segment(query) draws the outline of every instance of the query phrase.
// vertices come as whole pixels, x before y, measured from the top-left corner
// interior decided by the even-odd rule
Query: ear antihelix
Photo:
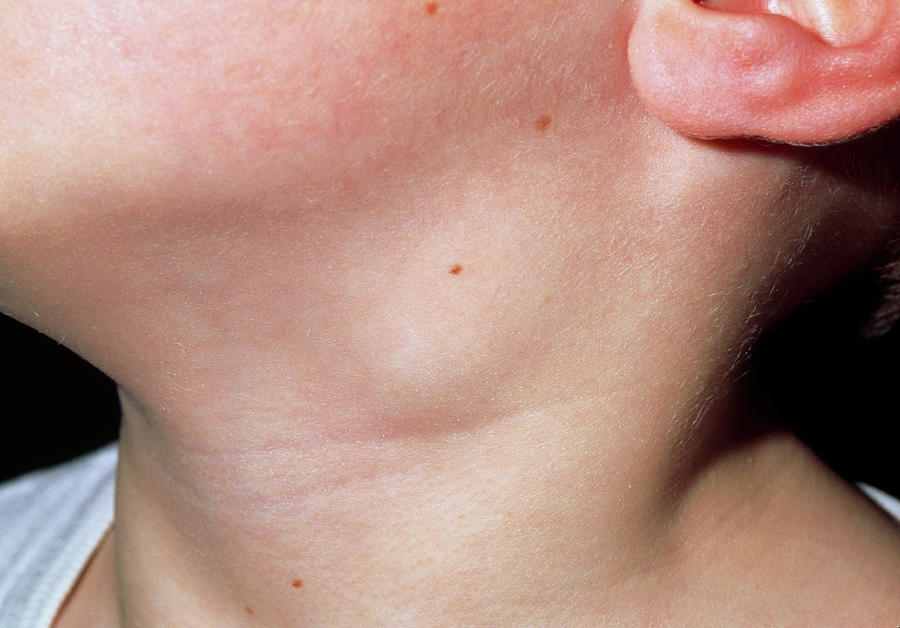
[[[887,13],[885,2],[880,0],[767,0],[766,7],[768,12],[790,18],[816,34],[824,41],[833,46],[843,47],[862,45],[878,35],[882,31],[883,23]]]
[[[693,0],[695,4],[714,10],[748,14],[752,13],[778,15],[790,19],[816,35],[823,41],[833,46],[853,46],[863,44],[879,33],[886,14],[886,2],[882,0]]]

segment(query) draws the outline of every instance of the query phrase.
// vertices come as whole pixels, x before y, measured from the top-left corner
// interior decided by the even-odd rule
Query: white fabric
[[[113,521],[114,482],[117,451],[115,444],[55,468],[26,475],[0,487],[0,628],[49,628],[59,608]],[[868,485],[860,484],[860,489],[900,522],[900,500]]]
[[[118,452],[114,444],[57,467],[28,474],[0,486],[0,628],[46,628],[51,625],[58,610],[113,520],[114,480]]]
[[[865,484],[859,483],[859,488],[865,493],[877,504],[900,523],[900,500],[881,490]]]

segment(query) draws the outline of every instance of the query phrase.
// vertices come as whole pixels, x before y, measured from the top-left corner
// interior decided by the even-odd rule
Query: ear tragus
[[[636,89],[650,112],[683,134],[704,137],[754,136],[792,143],[823,143],[854,136],[900,115],[900,3],[890,0],[704,0],[639,0],[639,9],[629,42],[629,60]]]

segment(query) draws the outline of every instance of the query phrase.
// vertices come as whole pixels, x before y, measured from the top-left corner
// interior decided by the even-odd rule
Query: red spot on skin
[[[254,614],[254,610],[249,606],[244,607],[246,611],[249,615],[253,615]]]
[[[434,15],[438,13],[439,7],[439,3],[435,2],[427,2],[425,5],[425,9],[426,13],[430,15]]]
[[[535,125],[538,130],[543,132],[548,130],[552,123],[552,118],[548,115],[542,115],[536,120]]]
[[[449,270],[450,274],[457,275],[461,273],[463,269],[462,265],[456,264]]]
[[[292,583],[292,587],[296,588],[300,588],[304,585],[300,579],[294,579]]]

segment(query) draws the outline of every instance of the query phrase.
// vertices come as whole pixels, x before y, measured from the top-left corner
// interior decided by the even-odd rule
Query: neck
[[[359,616],[394,625],[419,625],[438,616],[448,622],[536,625],[601,616],[647,584],[641,576],[669,569],[672,549],[698,531],[681,523],[702,508],[726,511],[739,500],[758,504],[761,475],[774,476],[775,455],[749,472],[732,460],[715,462],[716,470],[735,467],[717,486],[716,494],[699,500],[676,481],[683,472],[673,461],[674,442],[662,447],[650,436],[642,440],[625,428],[629,418],[591,408],[560,405],[537,412],[523,412],[462,433],[427,439],[371,439],[354,442],[312,436],[302,428],[263,443],[178,452],[162,458],[143,447],[135,409],[126,403],[129,415],[123,435],[117,535],[125,614],[130,625],[154,625],[167,615],[238,624],[250,614],[264,624],[342,625]],[[768,453],[773,441],[741,448]],[[167,573],[177,585],[176,590],[158,578],[159,573]]]
[[[778,311],[787,287],[818,288],[795,261],[828,207],[793,209],[794,200],[780,193],[793,173],[788,161],[744,151],[729,154],[669,136],[658,145],[623,151],[648,158],[626,170],[618,163],[574,163],[558,144],[535,149],[524,157],[513,140],[508,154],[465,153],[433,179],[427,170],[372,186],[327,184],[321,195],[304,197],[316,208],[296,208],[297,191],[256,199],[250,212],[239,181],[233,199],[217,184],[202,207],[173,204],[166,214],[130,212],[72,224],[80,249],[99,257],[82,278],[99,297],[87,310],[65,292],[79,287],[76,274],[41,308],[46,326],[65,320],[68,342],[120,382],[124,408],[115,545],[122,615],[129,625],[156,625],[171,617],[195,617],[198,625],[243,624],[250,614],[263,624],[342,625],[357,616],[413,625],[438,616],[450,623],[544,624],[652,610],[639,593],[654,587],[656,604],[674,603],[688,562],[702,571],[702,554],[683,550],[710,528],[704,513],[761,511],[777,468],[797,472],[798,446],[786,437],[760,437],[751,416],[735,413],[734,365],[769,311]],[[668,154],[696,175],[688,179],[672,169]],[[653,189],[622,177],[657,182]],[[790,185],[802,195],[802,175]],[[536,172],[548,183],[535,190]]]
[[[421,228],[401,227],[415,241],[390,248],[376,236],[360,242],[354,264],[304,276],[304,289],[278,287],[276,274],[185,280],[182,294],[168,286],[147,301],[159,309],[166,336],[145,325],[139,364],[157,364],[124,381],[117,542],[124,617],[133,625],[150,625],[166,616],[200,617],[198,625],[243,622],[250,615],[267,624],[341,625],[362,616],[392,624],[482,621],[521,625],[595,616],[629,601],[673,560],[673,549],[697,531],[680,525],[699,509],[754,502],[760,481],[777,463],[735,464],[733,451],[760,459],[759,450],[783,452],[764,458],[783,460],[785,438],[749,439],[733,411],[732,368],[751,331],[756,290],[773,271],[772,260],[756,265],[734,255],[726,228],[705,232],[708,213],[667,215],[665,207],[643,219],[654,228],[637,229],[610,213],[601,232],[595,214],[572,212],[564,225],[542,206],[516,213],[520,199],[508,199],[485,221],[478,209]],[[694,490],[711,472],[718,477],[715,493]],[[225,296],[201,302],[184,297],[199,293]],[[730,216],[734,230],[748,231],[740,216]],[[712,251],[706,259],[695,256],[697,246]],[[653,250],[652,264],[637,262]]]
[[[10,108],[0,235],[0,293],[4,310],[64,342],[119,382],[124,406],[115,533],[110,544],[124,623],[151,627],[185,619],[200,626],[261,625],[434,624],[526,624],[665,623],[628,612],[661,613],[683,600],[731,599],[721,583],[773,583],[778,561],[754,581],[739,560],[788,536],[755,513],[795,524],[801,519],[777,495],[797,494],[775,468],[800,478],[813,465],[790,438],[764,433],[731,379],[756,331],[872,249],[860,240],[891,212],[822,167],[811,168],[799,151],[691,141],[648,117],[632,86],[626,49],[636,6],[620,3],[456,2],[424,12],[420,4],[371,1],[346,4],[226,2],[212,13],[199,3],[162,2],[147,11],[81,11],[82,6],[32,16],[12,53],[34,61],[14,77],[16,112]],[[876,559],[819,525],[816,540]],[[809,591],[817,576],[795,568],[796,581],[774,591]],[[26,54],[29,41],[51,46],[40,59]],[[876,581],[843,564],[857,583]],[[830,245],[815,257],[817,233]],[[712,570],[710,556],[733,558]],[[829,486],[819,473],[807,486]],[[58,78],[48,98],[46,76]]]

